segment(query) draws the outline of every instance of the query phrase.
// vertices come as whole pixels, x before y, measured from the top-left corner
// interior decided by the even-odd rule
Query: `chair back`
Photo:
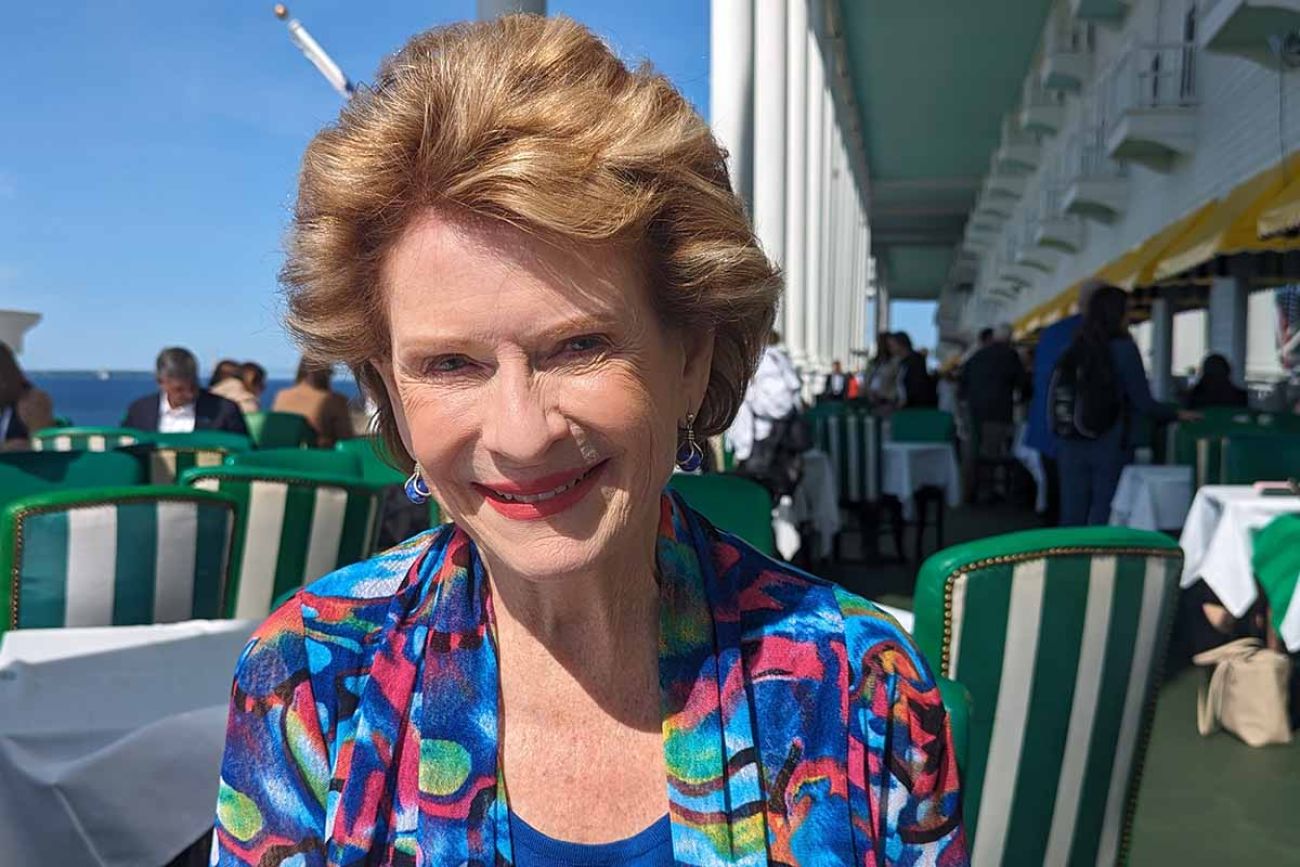
[[[260,411],[246,414],[244,418],[251,440],[257,449],[282,448],[295,448],[314,445],[316,441],[316,434],[303,415],[278,411]]]
[[[963,810],[974,867],[1032,864],[1124,864],[1159,676],[1174,612],[1183,554],[1175,541],[1161,534],[1109,526],[1025,531],[958,545],[935,554],[923,564],[917,583],[915,639],[939,675],[957,680],[971,692],[968,757],[963,780]]]
[[[98,452],[110,451],[119,447],[136,443],[144,437],[143,433],[137,429],[113,427],[64,426],[41,429],[31,436],[31,450],[36,451],[46,451],[63,452],[79,450]]]
[[[209,492],[168,486],[138,486],[52,490],[13,499],[0,509],[0,633],[8,629],[135,625],[220,617],[229,574],[236,505],[231,498]]]
[[[278,469],[304,470],[363,479],[360,459],[356,454],[344,451],[309,448],[274,448],[232,453],[226,457],[224,463],[229,466],[245,466]]]
[[[353,455],[359,463],[361,475],[365,481],[380,484],[403,484],[407,477],[398,469],[389,464],[383,457],[379,440],[377,436],[363,436],[337,441],[334,447],[336,451]]]
[[[669,488],[681,494],[688,504],[715,526],[740,538],[762,553],[772,557],[776,553],[772,525],[772,502],[768,491],[756,482],[737,475],[720,473],[697,475],[674,473],[669,479]]]
[[[1264,432],[1260,426],[1249,420],[1249,415],[1238,411],[1236,415],[1225,415],[1215,418],[1207,417],[1199,421],[1175,424],[1170,427],[1171,444],[1167,451],[1170,463],[1191,466],[1194,471],[1194,482],[1197,487],[1208,484],[1220,484],[1222,476],[1222,440],[1228,436]]]
[[[890,416],[890,438],[894,442],[941,443],[952,442],[955,434],[955,426],[952,414],[946,411],[928,408],[899,409]]]
[[[0,452],[0,503],[25,494],[44,490],[71,487],[112,487],[136,485],[144,482],[144,474],[140,462],[132,456],[121,452],[85,451],[63,451]]]
[[[182,474],[181,484],[231,495],[240,505],[240,519],[236,527],[231,591],[227,597],[227,614],[239,618],[262,618],[269,613],[272,601],[291,589],[308,583],[341,567],[367,558],[374,550],[383,490],[356,477],[318,472],[250,466],[193,467]]]
[[[1273,628],[1286,643],[1289,651],[1293,653],[1300,651],[1300,646],[1296,646],[1296,637],[1300,632],[1300,571],[1300,514],[1284,514],[1274,519],[1253,536],[1252,568],[1267,601]]]
[[[1251,484],[1257,481],[1279,481],[1289,479],[1300,479],[1300,435],[1275,431],[1266,432],[1262,430],[1256,433],[1231,435],[1222,439],[1222,463],[1221,484]]]
[[[881,446],[880,421],[866,406],[842,402],[825,402],[809,410],[807,416],[815,445],[828,455],[835,477],[841,502],[847,504],[879,501],[880,497],[881,463]]]
[[[194,467],[220,466],[228,455],[249,450],[252,446],[249,438],[242,435],[218,431],[197,431],[189,433],[142,433],[140,442],[122,449],[136,456],[143,463],[148,480],[152,484],[175,484],[183,472]]]

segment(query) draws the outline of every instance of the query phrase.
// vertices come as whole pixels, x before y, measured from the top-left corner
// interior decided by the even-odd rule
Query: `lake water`
[[[37,386],[52,395],[55,415],[65,417],[80,426],[115,426],[120,423],[129,404],[137,398],[158,391],[152,372],[124,371],[110,371],[108,379],[103,379],[94,371],[70,371],[48,372],[28,371],[27,376]],[[269,409],[280,390],[291,385],[293,380],[282,378],[270,378],[263,396],[263,409]],[[352,400],[358,396],[357,384],[350,379],[335,378],[332,387]]]

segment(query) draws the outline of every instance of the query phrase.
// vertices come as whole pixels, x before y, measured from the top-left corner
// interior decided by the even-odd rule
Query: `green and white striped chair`
[[[219,431],[196,431],[191,433],[144,433],[136,445],[124,447],[126,451],[136,455],[143,461],[150,484],[175,484],[186,470],[196,467],[220,466],[228,455],[249,450],[252,444],[247,436]]]
[[[34,433],[31,439],[31,450],[36,451],[46,451],[65,452],[79,450],[98,452],[110,451],[122,446],[132,445],[140,441],[142,435],[140,431],[128,428],[106,427],[54,427],[43,429]]]
[[[0,633],[8,629],[134,625],[220,617],[230,568],[236,503],[224,495],[172,486],[139,486],[55,490],[21,496],[0,507],[0,612]]]
[[[301,470],[240,466],[193,468],[182,474],[182,484],[230,495],[242,505],[236,533],[232,588],[227,600],[227,613],[237,618],[261,618],[269,614],[273,600],[336,569],[371,556],[376,539],[383,489],[353,477]]]
[[[881,441],[879,420],[865,409],[842,403],[827,402],[810,409],[807,416],[816,446],[828,455],[835,474],[841,502],[850,505],[877,502],[880,497]]]
[[[140,462],[130,455],[119,452],[95,452],[77,450],[65,452],[45,451],[18,451],[0,452],[0,503],[22,495],[53,489],[76,487],[117,487],[143,484],[144,478]]]
[[[963,779],[963,811],[974,866],[1124,864],[1155,698],[1173,616],[1183,554],[1176,543],[1162,534],[1112,527],[1027,530],[941,550],[926,561],[917,580],[914,636],[938,674],[960,681],[972,695],[967,766]]]

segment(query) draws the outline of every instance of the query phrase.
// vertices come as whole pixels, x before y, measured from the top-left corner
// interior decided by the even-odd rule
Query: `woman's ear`
[[[378,375],[382,381],[389,400],[390,408],[402,442],[408,454],[414,458],[415,453],[413,447],[408,423],[399,389],[396,383],[391,363],[387,359],[371,358],[368,362]]]
[[[706,392],[712,367],[712,361],[715,342],[715,333],[712,329],[686,330],[682,335],[683,358],[682,380],[683,386],[683,393],[691,402],[686,411],[697,412]]]

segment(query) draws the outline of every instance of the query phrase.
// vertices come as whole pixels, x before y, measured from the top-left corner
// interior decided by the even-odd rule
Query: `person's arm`
[[[241,867],[265,863],[270,849],[279,849],[296,864],[312,867],[325,864],[325,815],[330,776],[330,759],[310,676],[300,604],[296,598],[277,609],[255,632],[236,667],[220,777],[211,865],[215,867]]]
[[[1140,352],[1135,342],[1129,338],[1111,341],[1110,348],[1111,354],[1122,389],[1130,404],[1140,412],[1157,421],[1173,421],[1177,416],[1177,411],[1155,400],[1151,394]]]
[[[241,409],[238,404],[220,397],[224,402],[222,409],[226,419],[220,428],[233,433],[249,436],[249,432]]]

